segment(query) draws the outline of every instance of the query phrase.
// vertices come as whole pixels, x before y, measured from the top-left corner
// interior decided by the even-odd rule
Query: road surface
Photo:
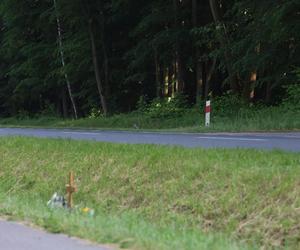
[[[98,141],[119,143],[142,144],[177,145],[187,147],[221,148],[241,148],[272,149],[280,149],[288,151],[300,152],[300,132],[280,133],[199,133],[173,133],[151,132],[140,132],[118,131],[83,130],[53,129],[32,129],[10,128],[0,128],[0,136],[15,136],[19,135],[26,136],[31,136],[49,138],[68,138],[80,140],[93,140]]]
[[[95,245],[90,244],[84,241],[68,237],[64,235],[52,234],[42,231],[30,228],[26,226],[16,223],[12,222],[0,221],[0,249],[3,250],[109,250],[109,248],[102,247]]]

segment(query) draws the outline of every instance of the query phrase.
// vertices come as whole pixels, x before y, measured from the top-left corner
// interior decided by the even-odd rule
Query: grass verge
[[[300,119],[299,112],[295,110],[289,111],[279,107],[273,107],[269,108],[264,108],[260,110],[241,110],[231,114],[222,114],[222,112],[212,113],[212,123],[210,128],[204,127],[204,116],[199,110],[193,109],[187,110],[180,115],[168,117],[160,117],[154,118],[148,115],[136,112],[125,114],[115,115],[108,117],[88,118],[84,118],[77,120],[73,120],[69,119],[65,120],[56,117],[18,118],[13,117],[0,119],[0,126],[5,127],[13,126],[14,127],[41,127],[64,128],[76,128],[99,129],[107,129],[146,130],[163,130],[189,132],[215,132],[213,131],[223,132],[280,131],[300,130]]]
[[[113,144],[64,140],[21,138],[0,138],[0,214],[32,221],[54,232],[62,232],[104,243],[116,243],[123,247],[142,249],[238,249],[273,248],[300,249],[300,229],[299,225],[300,211],[300,153],[290,153],[278,151],[264,152],[253,150],[236,150],[220,149],[210,150],[144,145],[117,145]],[[96,216],[92,218],[76,213],[69,214],[63,211],[50,211],[45,204],[54,191],[64,192],[68,170],[75,170],[77,178],[76,182],[80,191],[75,196],[76,205],[95,208]]]

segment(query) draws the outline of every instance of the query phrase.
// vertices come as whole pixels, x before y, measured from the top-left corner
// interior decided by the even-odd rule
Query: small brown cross
[[[69,184],[66,185],[66,190],[68,197],[67,202],[68,208],[72,208],[73,206],[73,197],[72,197],[74,192],[78,191],[77,190],[76,186],[74,184],[74,176],[73,172],[70,172],[69,175]]]

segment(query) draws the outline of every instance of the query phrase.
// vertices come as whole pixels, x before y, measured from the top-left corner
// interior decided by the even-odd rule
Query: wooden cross
[[[67,202],[68,208],[72,208],[73,206],[73,193],[77,191],[77,189],[75,185],[74,184],[74,176],[73,172],[70,172],[69,175],[69,184],[66,185],[66,190],[68,197]]]

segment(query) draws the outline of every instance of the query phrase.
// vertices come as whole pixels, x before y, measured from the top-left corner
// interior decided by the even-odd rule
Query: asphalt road
[[[17,223],[12,222],[0,221],[0,249],[3,250],[109,250],[109,248],[102,247],[95,245],[90,244],[84,241],[68,237],[64,235],[52,234],[46,233],[46,232],[34,229],[28,227]]]
[[[300,152],[300,132],[280,133],[209,133],[172,133],[150,132],[139,132],[117,131],[84,130],[52,129],[31,129],[9,128],[0,128],[0,136],[15,136],[19,135],[52,138],[68,138],[80,140],[89,140],[118,143],[141,144],[177,145],[187,147],[220,148],[241,148],[272,149],[280,149],[288,151]]]

